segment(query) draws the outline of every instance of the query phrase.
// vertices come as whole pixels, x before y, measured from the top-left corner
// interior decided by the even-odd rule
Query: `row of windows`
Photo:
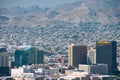
[[[3,67],[7,67],[8,65],[8,56],[1,56],[1,65],[0,66]]]

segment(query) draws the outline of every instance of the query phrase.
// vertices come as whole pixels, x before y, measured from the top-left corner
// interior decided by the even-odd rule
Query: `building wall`
[[[72,45],[69,45],[68,48],[68,65],[71,65],[72,67],[73,63],[73,55],[72,54],[73,50]]]
[[[71,70],[65,70],[65,74],[68,75],[70,75],[75,71]]]
[[[22,68],[20,69],[11,69],[11,75],[14,79],[14,77],[19,77],[23,76],[22,73],[23,75],[24,69]]]
[[[81,79],[79,80],[91,80],[90,77],[81,77]]]
[[[97,74],[98,73],[104,75],[108,74],[108,68],[107,64],[100,64],[96,65],[91,65],[90,68],[90,72],[94,73],[92,74]]]
[[[42,78],[15,78],[15,80],[44,80],[44,78],[40,77]]]
[[[44,60],[44,52],[38,50],[34,48],[30,48],[32,49],[24,50],[16,50],[15,53],[15,66],[29,65],[32,64],[40,64],[41,63],[42,64]]]
[[[44,62],[44,52],[42,51],[37,51],[37,64],[41,63],[42,65]]]
[[[10,74],[10,68],[9,55],[7,52],[4,52],[0,53],[0,75],[9,76]]]
[[[79,66],[79,70],[82,71],[94,74],[97,74],[98,73],[103,75],[108,74],[108,68],[106,64],[102,64],[94,65],[84,65],[80,64]]]
[[[75,66],[73,67],[78,67],[79,64],[86,64],[87,62],[87,46],[81,45],[70,45],[68,48],[68,65]]]
[[[26,65],[28,60],[27,55],[24,54],[28,54],[28,51],[20,50],[16,50],[15,53],[15,66],[19,66]]]
[[[0,53],[0,67],[9,67],[9,54],[5,52],[4,53]]]
[[[79,64],[79,70],[86,72],[90,72],[90,65],[83,65]]]
[[[96,64],[96,49],[94,48],[92,48],[88,50],[87,57],[87,64]]]
[[[96,44],[96,63],[98,63],[107,64],[108,66],[108,73],[111,74],[115,73],[115,71],[117,71],[116,65],[117,67],[116,58],[116,46],[117,42],[115,41],[110,41],[112,42],[108,41],[98,41]]]

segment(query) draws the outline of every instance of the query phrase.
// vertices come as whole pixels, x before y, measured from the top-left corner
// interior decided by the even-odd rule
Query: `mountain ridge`
[[[16,25],[23,24],[20,26],[28,24],[27,25],[35,26],[40,25],[44,23],[44,26],[52,21],[61,21],[73,23],[77,23],[77,24],[81,22],[99,22],[105,24],[115,23],[119,23],[120,21],[120,0],[114,0],[116,1],[110,0],[103,0],[105,1],[97,0],[79,0],[79,1],[71,3],[72,4],[65,4],[58,6],[57,6],[53,8],[39,8],[39,6],[35,5],[31,6],[27,8],[25,8],[17,6],[14,7],[9,9],[5,8],[1,8],[0,11],[0,16],[5,16],[9,18],[7,22],[5,19],[6,24],[3,25]],[[35,17],[30,17],[30,16],[34,16]],[[17,19],[16,21],[14,20]],[[19,20],[18,18],[19,16]]]

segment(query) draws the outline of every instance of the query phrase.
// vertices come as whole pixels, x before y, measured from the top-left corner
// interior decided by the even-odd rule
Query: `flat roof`
[[[18,50],[23,50],[27,51],[27,50],[31,49],[31,45],[21,45],[23,46],[18,46]]]

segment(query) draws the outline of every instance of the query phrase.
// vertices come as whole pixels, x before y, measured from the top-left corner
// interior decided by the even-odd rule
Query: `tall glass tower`
[[[71,44],[73,45],[69,45],[68,48],[68,65],[75,66],[73,67],[78,67],[79,64],[87,64],[87,46],[83,45],[77,45]]]
[[[41,63],[42,64],[44,60],[44,52],[36,49],[37,48],[29,47],[30,48],[27,47],[25,48],[16,50],[15,53],[15,66],[29,65],[34,64],[40,64]]]
[[[110,74],[114,74],[117,70],[117,69],[116,54],[117,56],[116,52],[117,48],[117,42],[115,41],[97,41],[96,46],[96,63],[99,64],[99,63],[102,64],[107,64],[108,66],[108,73]]]

